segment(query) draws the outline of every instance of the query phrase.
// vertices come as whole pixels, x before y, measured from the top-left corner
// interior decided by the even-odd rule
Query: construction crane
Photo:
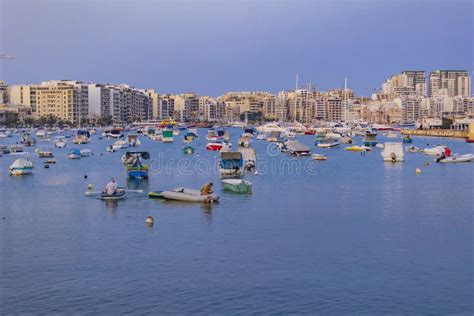
[[[7,54],[0,54],[0,59],[14,59],[14,57],[6,55]]]

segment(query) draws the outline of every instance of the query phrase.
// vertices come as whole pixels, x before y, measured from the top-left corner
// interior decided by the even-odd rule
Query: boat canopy
[[[309,152],[311,148],[297,141],[290,141],[286,142],[286,144],[287,149],[291,152]]]
[[[78,130],[77,133],[78,136],[87,136],[89,139],[90,135],[89,131],[85,130]]]
[[[227,169],[233,169],[237,167],[239,168],[243,166],[242,152],[227,151],[223,151],[225,152],[221,152],[221,164],[222,168]]]

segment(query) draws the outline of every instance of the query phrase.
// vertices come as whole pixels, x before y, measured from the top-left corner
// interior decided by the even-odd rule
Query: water
[[[45,170],[34,154],[37,163],[32,176],[8,177],[8,166],[16,157],[9,155],[0,158],[0,218],[0,271],[0,313],[53,313],[108,314],[128,313],[195,314],[346,314],[351,313],[446,314],[450,313],[473,314],[473,164],[434,164],[431,157],[406,153],[406,162],[393,165],[382,163],[379,148],[364,156],[339,149],[318,150],[312,144],[313,136],[299,136],[300,141],[311,144],[313,152],[322,152],[330,156],[328,161],[316,162],[304,156],[291,161],[286,154],[277,153],[264,141],[252,141],[260,161],[260,175],[247,174],[245,178],[254,183],[254,193],[249,196],[223,192],[215,169],[205,172],[215,161],[216,152],[205,152],[205,130],[199,130],[200,140],[195,144],[200,155],[184,156],[181,152],[181,135],[172,145],[142,139],[141,150],[148,150],[155,159],[152,177],[147,181],[127,181],[125,171],[120,162],[121,153],[105,153],[105,147],[113,141],[95,139],[86,146],[97,154],[93,157],[73,161],[66,158],[67,149],[54,149],[57,163]],[[109,204],[83,194],[89,182],[99,191],[112,175],[122,185],[147,191],[181,186],[199,188],[205,181],[213,181],[222,201],[211,206],[150,200],[144,195],[130,193],[126,200]],[[474,152],[474,146],[463,141],[434,138],[415,138],[414,145],[421,147],[446,142],[456,153]],[[149,214],[155,218],[155,226],[147,227],[144,220]],[[232,129],[234,146],[240,130]],[[415,168],[422,168],[423,174],[415,175]],[[3,143],[17,141],[4,138]]]

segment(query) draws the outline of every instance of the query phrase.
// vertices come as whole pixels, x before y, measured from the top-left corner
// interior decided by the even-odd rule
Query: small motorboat
[[[322,148],[333,148],[339,146],[341,143],[339,139],[326,139],[320,143],[317,144],[317,147]]]
[[[402,139],[403,143],[412,143],[413,141],[412,137],[411,139],[409,135],[406,136],[402,138],[404,139]]]
[[[222,142],[222,141],[220,142],[211,142],[206,145],[206,149],[208,150],[215,151],[219,151],[222,149],[230,149],[232,146],[232,144],[227,142]]]
[[[464,140],[468,143],[474,143],[474,138],[467,138]]]
[[[80,151],[81,157],[88,157],[92,155],[92,151],[91,150],[86,148],[87,149],[81,149]]]
[[[58,148],[63,148],[67,146],[67,141],[65,140],[61,137],[60,137],[56,139],[54,143],[54,146]]]
[[[381,153],[382,157],[385,162],[403,162],[404,160],[404,153],[402,145],[402,143],[388,142],[387,141],[384,145],[384,149]]]
[[[36,152],[39,158],[50,158],[54,157],[54,155],[52,151],[50,150],[36,149]]]
[[[376,139],[377,134],[375,131],[369,130],[367,131],[366,131],[364,140],[363,141],[364,145],[367,146],[372,146],[372,147],[377,145],[378,141]]]
[[[452,163],[469,162],[474,161],[474,154],[470,154],[458,155],[456,154],[445,158],[439,157],[434,160],[435,162],[440,163]]]
[[[10,165],[9,170],[10,175],[18,176],[23,175],[31,174],[34,166],[33,162],[31,161],[27,158],[21,158],[17,159]]]
[[[444,153],[447,146],[441,145],[439,145],[433,148],[427,148],[423,150],[423,153],[430,156],[440,156]]]
[[[217,201],[219,200],[219,197],[213,194],[201,195],[201,191],[197,190],[185,188],[175,188],[175,189],[164,191],[161,194],[165,199],[170,200],[189,202],[206,203]]]
[[[67,156],[70,159],[80,159],[82,157],[81,152],[79,149],[74,149],[70,150]]]
[[[13,154],[22,154],[24,152],[24,148],[21,146],[12,146],[10,149],[10,153]]]
[[[248,194],[252,193],[252,183],[246,180],[240,179],[225,179],[220,181],[223,185],[225,191],[226,190],[231,191],[237,193]]]
[[[344,148],[346,151],[357,152],[362,152],[370,150],[365,146],[361,146],[353,145],[355,146],[351,146]]]
[[[109,195],[105,193],[107,192],[101,192],[101,194],[99,196],[100,199],[107,201],[113,201],[120,200],[125,198],[127,194],[127,191],[123,189],[117,189],[117,191],[115,194]]]
[[[56,164],[56,160],[54,159],[47,159],[42,163],[47,164]]]
[[[328,159],[328,157],[324,155],[320,154],[312,154],[312,158],[313,160],[324,161]]]

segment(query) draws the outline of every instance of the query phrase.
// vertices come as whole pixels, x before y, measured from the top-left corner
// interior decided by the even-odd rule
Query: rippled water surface
[[[315,136],[298,136],[301,141],[311,145],[313,152],[323,152],[329,156],[329,161],[316,162],[306,157],[291,159],[285,154],[275,152],[267,142],[253,140],[259,160],[259,175],[248,174],[244,177],[255,185],[253,195],[235,195],[223,191],[215,168],[216,152],[205,152],[205,130],[200,130],[200,140],[194,143],[199,153],[183,160],[181,136],[171,145],[142,139],[141,149],[149,151],[154,159],[153,174],[148,181],[128,182],[118,153],[105,153],[105,147],[112,141],[95,139],[86,146],[95,152],[95,156],[76,160],[66,159],[67,149],[55,149],[57,164],[45,170],[36,155],[31,156],[36,163],[33,176],[8,177],[8,166],[16,157],[7,154],[0,159],[0,218],[0,266],[0,313],[68,313],[91,314],[145,313],[178,314],[288,314],[292,313],[351,314],[378,314],[382,313],[423,314],[473,313],[473,205],[474,163],[458,164],[435,164],[429,156],[406,154],[406,161],[395,165],[382,163],[379,149],[364,156],[339,149],[319,150],[312,143]],[[125,201],[109,203],[83,195],[88,183],[101,190],[111,176],[132,189],[157,190],[181,186],[199,188],[205,181],[213,181],[222,201],[211,206],[150,200],[144,195],[130,193]],[[462,141],[436,138],[415,138],[414,145],[424,147],[446,142],[456,152],[465,153],[474,152],[474,145]],[[149,214],[155,218],[155,226],[147,227],[144,220]],[[231,129],[235,147],[239,130]],[[1,139],[1,143],[10,144],[18,139]],[[415,168],[422,168],[422,174],[416,175]]]

